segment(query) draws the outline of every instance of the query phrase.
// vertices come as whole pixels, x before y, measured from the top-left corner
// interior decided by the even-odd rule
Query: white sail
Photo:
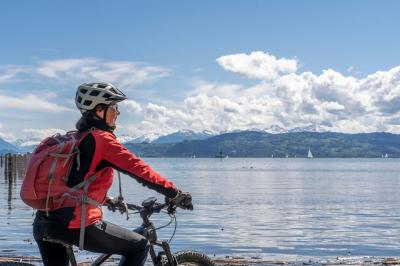
[[[388,158],[388,154],[386,152],[385,157],[386,158]]]
[[[313,158],[313,156],[311,152],[310,148],[309,148],[307,156],[307,158]]]

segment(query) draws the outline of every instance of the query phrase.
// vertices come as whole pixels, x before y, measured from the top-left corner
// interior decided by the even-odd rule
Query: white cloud
[[[31,138],[35,138],[43,140],[44,138],[57,134],[57,133],[64,134],[66,133],[66,131],[62,129],[54,128],[48,128],[40,129],[31,128],[27,129],[22,130],[25,134],[30,136]]]
[[[0,125],[0,138],[10,143],[16,140],[16,137],[7,130],[1,122]]]
[[[232,72],[242,74],[250,78],[260,79],[265,80],[271,80],[276,78],[281,75],[297,72],[297,61],[294,59],[289,59],[283,58],[277,59],[275,56],[259,51],[253,52],[248,55],[246,54],[236,54],[223,56],[218,58],[217,61],[224,69]]]
[[[41,62],[36,69],[37,74],[50,79],[85,82],[89,80],[98,81],[106,81],[117,84],[122,87],[127,88],[131,88],[144,82],[167,76],[169,75],[169,70],[162,67],[149,65],[137,62],[125,61],[108,61],[100,59],[86,58],[81,59],[70,59],[47,61]]]
[[[328,111],[337,111],[344,110],[345,108],[344,106],[336,102],[322,102],[321,105],[322,108]]]
[[[196,80],[190,85],[183,101],[165,105],[153,102],[141,103],[129,99],[121,104],[123,111],[128,110],[123,116],[128,116],[125,121],[129,121],[129,115],[135,114],[135,124],[124,123],[119,129],[132,136],[167,134],[178,130],[189,129],[196,131],[209,130],[213,132],[255,128],[266,128],[276,125],[287,128],[301,127],[312,124],[331,131],[346,132],[358,132],[387,131],[400,133],[400,66],[386,71],[378,71],[362,78],[346,75],[331,69],[323,70],[321,74],[306,72],[298,73],[296,60],[281,58],[262,52],[255,52],[248,54],[239,54],[222,56],[216,60],[225,69],[252,78],[260,79],[256,84],[248,85],[225,82],[210,82],[203,80]],[[37,75],[51,80],[76,79],[106,79],[119,84],[125,83],[131,86],[169,74],[168,70],[159,67],[130,62],[93,59],[69,59],[43,62],[35,68]],[[17,98],[0,94],[0,108],[13,108],[23,110],[66,111],[70,109],[52,102],[51,98],[43,98],[38,95],[30,94]],[[142,122],[137,122],[138,117],[142,118]]]
[[[26,94],[28,95],[23,95],[19,97],[10,96],[4,95],[0,95],[0,110],[4,109],[7,110],[15,110],[36,111],[49,111],[56,112],[73,111],[73,109],[68,108],[51,101],[51,99],[47,99],[38,95],[32,94]]]
[[[12,82],[17,81],[19,80],[18,76],[22,74],[27,74],[31,72],[32,71],[30,67],[25,66],[7,65],[3,65],[5,66],[0,66],[0,83]]]
[[[237,84],[233,84],[225,83],[221,84],[217,83],[211,83],[201,80],[197,80],[192,83],[192,85],[195,89],[188,94],[188,96],[193,96],[201,94],[212,95],[218,96],[224,98],[236,98],[238,93],[242,88],[242,86]]]
[[[125,106],[126,106],[128,110],[133,112],[134,113],[139,114],[141,113],[143,109],[141,105],[137,102],[133,100],[126,100],[122,102],[121,101],[120,105]]]
[[[67,59],[42,61],[30,66],[6,65],[0,67],[0,83],[26,80],[25,74],[30,79],[34,78],[38,79],[41,78],[47,81],[60,81],[78,83],[92,81],[105,81],[117,84],[122,87],[129,89],[145,82],[168,76],[171,73],[169,69],[159,66],[151,65],[143,63],[130,61],[116,61],[93,58],[71,58]]]
[[[344,75],[331,69],[323,70],[320,76],[310,72],[296,73],[296,65],[294,59],[290,67],[284,67],[287,62],[264,53],[256,52],[249,55],[236,55],[219,57],[218,61],[225,69],[252,77],[257,77],[261,79],[260,83],[249,87],[238,84],[221,83],[201,81],[195,81],[193,90],[188,94],[181,107],[175,108],[149,103],[142,111],[144,121],[136,126],[130,126],[136,130],[152,132],[166,133],[189,128],[196,131],[209,130],[216,132],[240,129],[259,128],[267,128],[273,125],[278,125],[287,128],[301,127],[313,124],[330,131],[345,132],[364,132],[381,131],[400,132],[400,67],[396,67],[387,71],[379,71],[363,78],[359,78]],[[261,71],[266,69],[265,65],[268,60],[272,62],[268,71]],[[265,58],[257,63],[255,58]]]
[[[40,129],[28,128],[30,129],[26,129],[22,130],[22,136],[21,138],[17,140],[17,144],[21,147],[24,147],[37,145],[43,140],[48,137],[52,136],[58,133],[63,134],[67,133],[66,132],[65,130],[61,129],[54,128]]]

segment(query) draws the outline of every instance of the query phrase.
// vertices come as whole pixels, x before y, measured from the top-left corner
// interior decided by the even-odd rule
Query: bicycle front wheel
[[[174,256],[179,264],[177,265],[194,266],[216,266],[216,265],[209,257],[202,253],[195,251],[181,251],[174,254]]]

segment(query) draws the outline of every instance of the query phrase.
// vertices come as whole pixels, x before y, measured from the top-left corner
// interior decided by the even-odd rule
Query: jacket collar
[[[83,113],[81,118],[80,118],[76,124],[76,126],[77,130],[81,132],[89,129],[94,127],[95,128],[113,133],[115,129],[115,128],[108,126],[105,121],[99,118],[91,112],[86,112],[88,113]]]

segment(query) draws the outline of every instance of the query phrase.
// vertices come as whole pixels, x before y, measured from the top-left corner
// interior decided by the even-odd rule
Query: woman
[[[86,83],[79,86],[76,94],[75,101],[77,108],[81,111],[82,116],[75,126],[79,132],[90,132],[80,142],[78,148],[80,152],[75,158],[66,184],[71,188],[92,176],[96,177],[89,185],[87,194],[89,198],[101,203],[107,202],[112,205],[115,201],[107,197],[107,192],[112,184],[114,168],[133,178],[144,185],[162,194],[171,199],[179,206],[186,209],[193,209],[190,194],[182,192],[171,182],[157,173],[118,142],[113,132],[116,127],[116,120],[119,114],[117,103],[126,99],[125,95],[111,83]],[[134,232],[103,220],[101,209],[95,205],[85,204],[83,213],[81,205],[74,207],[65,206],[47,213],[43,211],[37,211],[33,228],[34,238],[38,244],[44,265],[69,265],[68,257],[64,245],[42,240],[47,237],[61,240],[78,246],[80,238],[80,227],[83,226],[83,249],[93,252],[123,255],[120,265],[144,265],[149,248],[149,244],[146,238]]]

